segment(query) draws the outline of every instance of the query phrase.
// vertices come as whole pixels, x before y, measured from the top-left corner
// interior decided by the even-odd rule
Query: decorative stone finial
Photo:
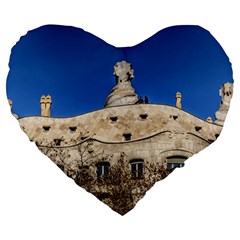
[[[176,95],[176,107],[180,109],[182,108],[181,100],[182,96],[180,92],[177,92]]]
[[[40,100],[41,110],[41,116],[50,117],[50,108],[52,103],[52,99],[51,96],[47,95],[49,96],[45,96],[43,95]]]
[[[138,97],[134,89],[131,85],[131,81],[134,77],[133,73],[132,64],[128,63],[125,61],[120,61],[122,62],[117,62],[114,67],[114,70],[113,75],[115,76],[116,82],[116,86],[112,89],[110,94],[109,95],[106,100],[105,107],[114,106],[126,105],[130,104],[134,104],[138,101]]]
[[[233,91],[233,84],[228,82],[224,84],[221,87],[220,92],[219,90],[219,95],[222,97],[221,102],[219,109],[215,114],[216,121],[215,122],[216,124],[223,125],[228,111],[229,110],[230,102],[232,97]]]
[[[132,68],[132,64],[125,62],[127,61],[122,61],[115,64],[114,69],[113,75],[115,76],[116,80],[116,84],[124,84],[130,82],[134,77],[133,72],[135,71]]]

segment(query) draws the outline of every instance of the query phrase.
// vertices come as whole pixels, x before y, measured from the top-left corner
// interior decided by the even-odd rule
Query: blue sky
[[[40,97],[48,94],[52,96],[53,102],[51,109],[51,116],[58,117],[72,116],[103,108],[106,98],[115,84],[113,73],[113,66],[117,61],[125,60],[133,65],[134,71],[134,77],[132,84],[139,96],[148,96],[149,103],[175,105],[175,95],[178,90],[182,93],[182,103],[183,109],[203,119],[209,116],[213,117],[220,104],[219,89],[224,82],[233,82],[231,64],[226,54],[220,45],[208,31],[198,26],[174,26],[161,30],[146,40],[132,47],[116,48],[93,35],[81,29],[68,26],[46,25],[30,31],[18,41],[12,50],[9,64],[10,68],[7,80],[7,97],[13,100],[13,112],[22,117],[36,115],[40,115]]]

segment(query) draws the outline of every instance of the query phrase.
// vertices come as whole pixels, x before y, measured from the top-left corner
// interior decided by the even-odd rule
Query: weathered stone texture
[[[116,79],[116,83],[117,85],[112,89],[110,94],[109,95],[106,100],[105,107],[116,106],[132,104],[135,104],[138,100],[138,96],[135,92],[134,88],[131,85],[131,81],[133,78],[133,72],[132,65],[130,64],[125,61],[122,61],[115,64],[114,69],[114,75]]]
[[[221,132],[222,127],[218,125],[200,119],[178,108],[164,105],[142,104],[131,106],[125,106],[113,107],[92,112],[70,118],[25,117],[18,120],[22,128],[27,134],[31,140],[42,146],[51,146],[55,143],[56,139],[60,140],[59,148],[70,149],[70,154],[68,161],[76,162],[77,154],[74,146],[80,143],[86,136],[86,139],[92,139],[93,143],[93,149],[97,149],[104,152],[105,155],[114,155],[111,159],[111,163],[116,162],[123,151],[130,161],[132,159],[141,159],[154,162],[166,163],[166,158],[172,155],[180,154],[179,155],[187,158],[203,149],[213,142]],[[131,134],[131,139],[127,140],[123,137],[126,133]],[[138,116],[142,114],[148,115],[146,119],[142,119]],[[110,118],[117,117],[114,122]],[[83,139],[78,139],[80,135]]]
[[[37,116],[20,118],[19,122],[22,128],[27,134],[31,140],[39,142],[49,143],[58,138],[64,138],[64,142],[62,142],[61,146],[71,145],[74,140],[80,135],[93,138],[100,141],[109,143],[120,142],[124,142],[124,138],[123,134],[127,133],[131,133],[131,142],[142,139],[151,138],[155,135],[165,131],[170,131],[169,139],[175,132],[187,134],[187,133],[191,133],[206,140],[215,140],[217,135],[221,133],[221,126],[202,120],[184,111],[174,107],[164,105],[142,104],[138,104],[133,106],[123,106],[107,108],[70,118],[49,118]],[[147,118],[143,120],[140,117],[141,114],[147,114]],[[117,117],[116,121],[112,123],[111,117]],[[195,127],[201,127],[200,131]],[[73,131],[69,128],[75,128]]]

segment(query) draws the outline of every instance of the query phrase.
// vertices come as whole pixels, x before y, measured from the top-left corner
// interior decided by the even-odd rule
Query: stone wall
[[[191,133],[208,141],[214,141],[221,131],[222,127],[216,124],[202,120],[178,108],[164,105],[144,104],[139,104],[135,105],[131,105],[106,108],[74,117],[66,118],[57,118],[36,116],[20,118],[19,121],[21,127],[26,133],[32,141],[47,145],[55,139],[62,139],[61,146],[65,146],[73,144],[80,135],[82,138],[89,137],[99,140],[99,141],[112,143],[117,142],[125,142],[124,134],[131,134],[131,141],[148,138],[161,132],[168,131],[188,133]]]
[[[27,134],[31,140],[36,143],[38,147],[44,148],[45,154],[49,156],[53,161],[58,162],[60,158],[65,158],[66,163],[75,167],[80,158],[79,151],[81,147],[91,147],[92,151],[87,150],[84,157],[85,165],[89,165],[95,153],[96,158],[100,158],[102,153],[113,165],[124,151],[129,161],[135,159],[141,159],[149,162],[166,164],[168,157],[179,156],[184,157],[185,159],[202,150],[216,140],[221,131],[222,127],[218,125],[200,119],[178,108],[164,105],[142,104],[123,106],[111,107],[69,118],[31,117],[27,117],[19,119],[20,126]],[[125,134],[128,134],[127,139]]]
[[[49,157],[66,175],[74,180],[77,184],[93,194],[98,198],[120,214],[124,214],[135,206],[136,202],[144,196],[147,190],[151,188],[156,182],[165,178],[177,167],[182,167],[187,159],[210,145],[218,136],[222,130],[222,126],[202,120],[178,108],[164,105],[142,104],[110,107],[70,118],[57,118],[36,116],[18,119],[20,126],[43,153]]]

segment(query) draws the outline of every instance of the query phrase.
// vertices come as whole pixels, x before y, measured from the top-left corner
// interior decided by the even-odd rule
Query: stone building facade
[[[176,93],[176,106],[171,106],[159,104],[152,104],[140,101],[131,84],[133,77],[133,70],[131,64],[123,61],[116,64],[114,68],[114,75],[116,79],[116,85],[106,99],[105,108],[73,117],[65,118],[58,118],[50,117],[50,108],[52,101],[50,96],[41,98],[41,108],[42,116],[31,116],[18,119],[21,128],[38,147],[43,152],[50,158],[70,177],[76,181],[80,169],[90,168],[96,178],[109,174],[109,169],[113,166],[117,164],[123,153],[128,166],[129,175],[135,178],[143,175],[148,164],[155,164],[170,172],[177,167],[183,167],[186,160],[193,155],[204,149],[217,139],[221,132],[232,95],[232,85],[228,83],[224,85],[221,91],[222,97],[222,101],[219,109],[216,113],[216,120],[214,123],[211,118],[203,120],[183,110],[181,103],[181,93]],[[134,200],[134,204],[126,209],[131,209],[136,203],[145,193],[149,189],[144,189],[140,195]],[[106,202],[110,207],[114,208],[113,204]],[[121,210],[115,210],[122,214]],[[157,180],[164,178],[160,177]]]
[[[32,142],[33,141],[39,146],[43,146],[67,148],[87,140],[91,140],[94,145],[99,148],[104,149],[105,154],[110,155],[114,154],[117,158],[121,152],[125,152],[130,161],[134,159],[139,159],[157,162],[168,163],[168,159],[175,158],[176,164],[180,163],[184,160],[203,149],[216,140],[222,130],[222,126],[202,120],[182,110],[175,107],[165,105],[145,104],[137,104],[133,106],[130,105],[111,107],[69,118],[33,117],[25,117],[19,119],[20,126],[27,134]]]

